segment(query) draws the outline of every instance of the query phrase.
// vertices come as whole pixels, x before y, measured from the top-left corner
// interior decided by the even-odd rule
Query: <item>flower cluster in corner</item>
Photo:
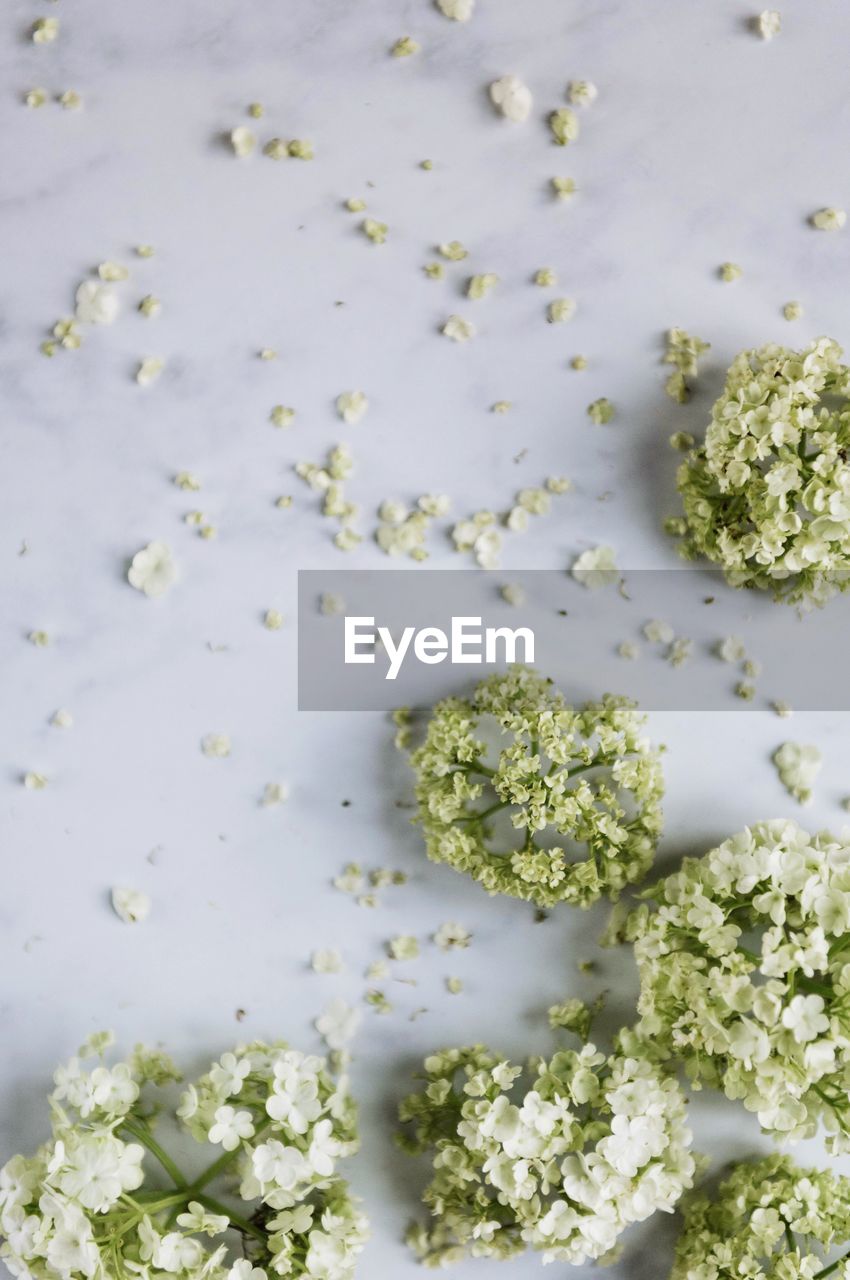
[[[90,1039],[70,1062],[57,1070],[50,1102],[53,1137],[31,1157],[15,1156],[0,1170],[0,1258],[14,1276],[39,1280],[102,1280],[106,1277],[188,1280],[264,1280],[271,1276],[311,1277],[317,1280],[349,1280],[367,1235],[367,1225],[336,1170],[337,1161],[357,1148],[356,1113],[344,1081],[334,1082],[321,1058],[306,1056],[282,1044],[253,1043],[226,1054],[184,1092],[176,1114],[184,1127],[210,1151],[210,1164],[197,1176],[185,1175],[154,1135],[155,1108],[147,1090],[180,1079],[167,1054],[138,1046],[128,1060],[109,1067],[103,1057],[113,1038],[104,1032]],[[160,1166],[155,1173],[143,1164],[146,1154]],[[90,1070],[81,1063],[91,1057],[99,1060]]]
[[[507,1258],[529,1247],[542,1253],[544,1262],[556,1260],[576,1264],[610,1255],[624,1229],[660,1210],[669,1212],[692,1183],[695,1167],[683,1096],[677,1084],[654,1063],[650,1048],[625,1031],[608,1057],[589,1042],[578,1051],[560,1051],[550,1059],[533,1059],[525,1071],[480,1046],[444,1050],[426,1059],[423,1088],[403,1101],[400,1114],[408,1129],[400,1141],[407,1151],[432,1155],[434,1177],[422,1196],[434,1219],[430,1226],[413,1225],[407,1241],[425,1263],[439,1267],[467,1257]]]
[[[418,816],[429,857],[474,877],[491,893],[506,893],[547,907],[563,901],[586,907],[605,895],[614,900],[625,886],[641,879],[651,865],[662,824],[663,779],[659,752],[645,735],[645,719],[630,700],[610,695],[577,709],[569,706],[550,682],[524,667],[481,680],[470,699],[448,698],[435,706],[423,743],[410,755],[417,777]],[[499,814],[505,820],[504,849],[493,848],[493,824]],[[488,757],[486,740],[494,730],[511,741]]]
[[[634,941],[641,982],[638,1030],[667,1052],[683,1058],[690,1078],[717,1086],[757,1115],[763,1129],[792,1140],[812,1137],[822,1122],[831,1152],[850,1150],[850,845],[824,832],[811,836],[791,820],[776,820],[757,824],[732,837],[700,859],[686,859],[680,870],[644,893],[655,906],[639,906],[629,919],[626,932]]]
[[[703,555],[721,566],[732,586],[771,590],[776,598],[799,604],[822,604],[836,590],[850,586],[850,369],[842,361],[842,348],[832,339],[820,338],[799,353],[773,344],[739,354],[729,369],[724,392],[714,405],[704,443],[691,452],[679,470],[678,483],[684,506],[684,522],[670,521],[670,528],[683,534],[682,553],[689,560]]]
[[[687,1197],[682,1206],[684,1225],[678,1240],[671,1280],[723,1280],[730,1276],[746,1276],[748,1280],[816,1280],[835,1274],[837,1280],[847,1275],[847,1257],[828,1263],[825,1256],[836,1246],[850,1242],[850,1179],[825,1171],[799,1168],[787,1158],[772,1156],[758,1161],[737,1164],[720,1187],[714,1200],[703,1194]]]

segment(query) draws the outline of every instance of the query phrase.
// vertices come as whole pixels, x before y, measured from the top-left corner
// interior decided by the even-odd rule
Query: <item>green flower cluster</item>
[[[741,353],[730,366],[723,395],[715,403],[704,443],[691,452],[680,468],[677,482],[684,503],[683,554],[688,559],[704,556],[721,566],[733,586],[772,590],[776,598],[795,603],[820,604],[850,582],[850,368],[842,362],[842,348],[830,338],[820,338],[799,353],[774,345]]]
[[[605,896],[615,900],[624,887],[641,879],[652,863],[662,824],[663,779],[659,752],[645,735],[645,718],[628,699],[610,695],[577,709],[569,706],[551,683],[527,668],[517,667],[481,680],[470,699],[448,698],[435,706],[423,744],[410,755],[417,777],[418,816],[429,857],[474,877],[491,893],[509,894],[547,907],[563,901],[585,907]],[[495,848],[497,818],[500,822],[501,848]],[[499,738],[510,739],[500,750]]]
[[[368,1225],[336,1169],[339,1161],[357,1150],[356,1110],[344,1084],[335,1083],[322,1060],[290,1049],[285,1044],[256,1042],[227,1053],[184,1093],[175,1115],[209,1154],[207,1168],[186,1176],[155,1135],[156,1105],[145,1091],[181,1078],[167,1054],[138,1047],[129,1060],[108,1067],[104,1056],[113,1041],[110,1033],[99,1033],[57,1072],[50,1100],[53,1137],[32,1156],[14,1155],[0,1171],[0,1258],[13,1275],[26,1280],[270,1280],[276,1275],[315,1280],[352,1280],[356,1260],[368,1236]],[[89,1071],[81,1063],[92,1056],[99,1062]]]
[[[408,1127],[401,1144],[410,1152],[432,1155],[434,1176],[423,1197],[435,1220],[429,1228],[414,1224],[408,1235],[409,1244],[427,1265],[442,1266],[466,1257],[507,1258],[529,1247],[542,1253],[544,1262],[555,1260],[576,1264],[610,1255],[624,1229],[659,1210],[671,1212],[684,1190],[691,1186],[695,1167],[683,1096],[677,1084],[654,1063],[650,1048],[625,1031],[609,1057],[589,1042],[579,1049],[532,1060],[525,1070],[479,1046],[445,1050],[426,1059],[423,1088],[403,1101],[399,1114]]]
[[[756,823],[699,859],[686,859],[679,871],[645,893],[655,908],[639,907],[628,922],[628,934],[634,939],[641,984],[638,1030],[667,1052],[682,1059],[691,1078],[720,1088],[758,1116],[762,1128],[795,1140],[814,1136],[822,1122],[832,1151],[850,1151],[850,845],[826,833],[811,836],[790,819]]]
[[[786,1158],[774,1156],[755,1162],[738,1164],[720,1187],[715,1200],[699,1194],[685,1200],[682,1210],[684,1223],[677,1245],[671,1280],[726,1280],[730,1277],[744,1277],[748,1280],[824,1280],[828,1275],[848,1276],[848,1257],[826,1261],[827,1252],[850,1239],[850,1179],[825,1171],[799,1168]]]

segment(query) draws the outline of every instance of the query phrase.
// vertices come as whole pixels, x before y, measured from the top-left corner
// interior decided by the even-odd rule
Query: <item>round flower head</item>
[[[821,338],[799,353],[774,345],[739,354],[729,370],[724,391],[714,406],[704,443],[691,452],[679,470],[678,485],[683,499],[686,527],[682,551],[687,559],[703,555],[721,566],[730,585],[771,590],[776,598],[795,603],[823,603],[834,591],[850,585],[850,368],[841,361],[842,349],[831,339]]]
[[[759,823],[732,837],[700,859],[685,859],[682,869],[643,894],[655,905],[638,907],[628,922],[627,935],[633,937],[641,982],[638,1029],[666,1051],[682,1057],[691,1078],[717,1086],[757,1115],[764,1130],[795,1140],[813,1136],[822,1121],[831,1151],[850,1151],[850,848],[826,831],[812,837],[789,819]]]
[[[834,1274],[838,1280],[847,1274],[844,1259],[832,1266],[827,1257],[839,1246],[843,1255],[850,1240],[850,1179],[825,1171],[799,1168],[787,1158],[774,1156],[736,1165],[713,1199],[703,1194],[688,1196],[682,1207],[684,1225],[678,1241],[671,1280],[724,1280],[732,1275],[754,1280],[812,1280]]]
[[[432,1155],[434,1177],[422,1196],[432,1215],[432,1226],[411,1228],[407,1241],[428,1265],[444,1265],[468,1257],[507,1258],[529,1247],[543,1254],[543,1260],[579,1264],[609,1254],[626,1228],[660,1210],[669,1211],[692,1184],[694,1165],[684,1099],[677,1083],[658,1069],[645,1045],[626,1032],[609,1057],[588,1042],[578,1051],[559,1051],[551,1060],[534,1059],[524,1071],[481,1046],[445,1050],[426,1059],[423,1089],[402,1102],[400,1117],[409,1127],[401,1142],[408,1151]]]
[[[154,1134],[151,1101],[142,1091],[180,1078],[170,1059],[162,1051],[137,1048],[129,1060],[109,1068],[102,1059],[112,1037],[103,1034],[94,1037],[55,1076],[56,1087],[50,1098],[53,1137],[32,1157],[14,1156],[0,1172],[0,1257],[14,1276],[58,1280],[98,1280],[105,1276],[144,1276],[167,1273],[182,1280],[272,1280],[275,1275],[333,1280],[350,1280],[368,1229],[335,1165],[357,1148],[355,1110],[343,1084],[335,1085],[321,1059],[292,1051],[284,1044],[253,1043],[226,1054],[185,1092],[175,1115],[209,1154],[205,1172],[185,1176]],[[96,1054],[102,1061],[85,1071],[80,1060]],[[231,1258],[229,1244],[235,1238],[242,1246]],[[220,1183],[227,1203],[218,1200]]]
[[[603,896],[615,899],[627,884],[638,881],[651,865],[662,822],[663,781],[658,750],[645,737],[645,720],[631,701],[610,695],[580,708],[569,707],[551,683],[527,668],[518,667],[482,680],[469,700],[450,698],[436,705],[423,743],[410,757],[417,776],[418,817],[429,857],[471,875],[491,893],[506,893],[547,907],[563,901],[586,907]]]

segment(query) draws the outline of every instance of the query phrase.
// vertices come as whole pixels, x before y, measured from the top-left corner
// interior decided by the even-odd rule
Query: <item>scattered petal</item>
[[[165,361],[162,357],[156,356],[147,356],[140,363],[135,376],[137,383],[141,386],[148,386],[159,378],[165,365]]]
[[[388,952],[392,959],[399,961],[409,960],[418,958],[420,951],[418,940],[414,936],[406,935],[401,935],[388,942],[387,946]]]
[[[766,41],[770,40],[780,33],[781,29],[781,16],[779,12],[774,10],[765,10],[756,18],[755,23],[758,34]]]
[[[515,75],[507,75],[490,84],[489,93],[492,102],[504,117],[514,122],[523,122],[528,119],[533,103],[531,92],[525,84]]]
[[[336,399],[336,408],[341,419],[350,425],[355,425],[360,422],[368,409],[369,403],[367,396],[361,391],[342,392]]]
[[[818,229],[826,231],[833,231],[841,229],[845,226],[847,218],[846,210],[833,207],[826,207],[814,213],[811,218],[812,225]]]
[[[311,967],[315,973],[326,975],[340,973],[343,967],[341,953],[337,949],[329,948],[314,951],[311,958]]]
[[[265,807],[272,807],[287,801],[290,793],[288,784],[284,782],[272,782],[265,785],[261,803]]]
[[[441,331],[443,335],[456,342],[466,342],[475,336],[476,329],[473,323],[457,315],[451,315],[442,327]]]
[[[389,230],[388,225],[370,217],[365,219],[361,225],[363,232],[369,240],[376,244],[385,244]]]
[[[615,554],[613,548],[604,545],[586,550],[577,557],[571,569],[572,577],[585,587],[593,589],[617,583],[621,577],[615,563]]]
[[[613,404],[605,397],[601,397],[587,406],[587,413],[593,423],[597,425],[604,425],[610,423],[615,415],[615,410]]]
[[[149,597],[159,597],[175,582],[177,575],[176,566],[169,546],[161,541],[153,541],[134,555],[127,575],[129,584]]]
[[[792,742],[786,742],[777,749],[772,758],[781,782],[788,792],[803,806],[810,804],[813,797],[812,787],[823,763],[821,751],[815,746]]]
[[[204,755],[210,758],[222,759],[230,756],[232,747],[231,740],[228,734],[221,732],[214,732],[205,735],[201,741],[201,749]]]
[[[238,126],[230,132],[230,141],[234,154],[241,159],[249,156],[256,150],[257,140],[255,133],[246,126]]]
[[[151,901],[148,895],[139,890],[123,887],[114,887],[111,892],[111,903],[116,914],[125,923],[136,923],[144,921],[150,913]]]
[[[558,298],[549,303],[547,310],[547,319],[549,323],[563,323],[572,319],[575,314],[577,309],[577,305],[574,299],[568,298]]]
[[[349,1007],[342,999],[336,999],[328,1006],[323,1014],[316,1018],[314,1025],[330,1049],[341,1050],[354,1038],[361,1020],[361,1011]]]
[[[472,936],[465,927],[454,921],[450,921],[442,924],[434,934],[434,941],[443,952],[455,949],[465,949],[471,944]]]
[[[436,0],[437,7],[444,16],[455,21],[462,22],[469,21],[473,13],[475,5],[475,0]]]
[[[112,324],[116,318],[119,308],[119,300],[115,291],[103,283],[95,280],[86,280],[78,287],[75,298],[76,305],[75,312],[77,319],[85,323],[96,324]]]
[[[580,132],[580,125],[578,117],[572,109],[564,107],[553,111],[549,117],[549,124],[555,142],[559,145],[565,146],[577,139]]]
[[[586,106],[592,105],[598,97],[598,89],[594,83],[584,80],[579,80],[568,83],[567,96],[571,105]]]
[[[398,39],[393,45],[391,49],[392,56],[399,58],[405,58],[414,55],[420,51],[421,47],[418,42],[409,36],[405,36]]]
[[[44,44],[53,42],[57,37],[59,33],[59,19],[51,17],[41,17],[34,22],[31,29],[31,38],[34,44]]]

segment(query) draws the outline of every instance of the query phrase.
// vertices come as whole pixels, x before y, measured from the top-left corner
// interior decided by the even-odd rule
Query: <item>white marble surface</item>
[[[388,984],[392,1016],[365,1015],[354,1070],[365,1138],[351,1175],[375,1223],[362,1274],[396,1280],[418,1274],[400,1241],[421,1177],[391,1144],[392,1112],[416,1061],[433,1046],[480,1037],[517,1054],[550,1044],[541,1011],[564,993],[613,988],[611,1022],[630,1016],[633,979],[628,954],[603,954],[593,979],[578,976],[606,914],[561,912],[537,926],[527,905],[487,899],[472,883],[426,863],[403,808],[409,782],[380,715],[299,715],[295,709],[295,572],[339,561],[313,496],[291,475],[291,465],[347,438],[358,463],[348,491],[363,507],[365,532],[382,497],[448,491],[460,516],[484,505],[505,509],[517,487],[566,471],[577,491],[505,551],[505,567],[564,567],[585,545],[612,543],[624,568],[676,563],[658,518],[675,507],[670,431],[701,426],[725,365],[741,345],[849,335],[846,287],[850,234],[821,235],[805,224],[814,208],[850,202],[843,143],[850,117],[845,63],[850,14],[842,0],[786,3],[782,36],[766,45],[746,29],[753,10],[740,0],[685,5],[672,0],[481,0],[469,26],[448,23],[426,0],[197,0],[126,3],[8,1],[2,18],[0,380],[4,395],[0,521],[1,816],[2,820],[0,1155],[31,1147],[45,1135],[44,1095],[52,1068],[90,1029],[113,1025],[128,1046],[138,1039],[167,1042],[193,1068],[243,1034],[315,1042],[310,1020],[333,995],[361,1000],[364,968],[398,931],[427,937],[444,919],[461,919],[476,935],[470,951],[446,959],[431,945],[405,970],[419,985]],[[769,752],[786,736],[819,743],[827,758],[809,822],[840,827],[849,780],[846,715],[800,715],[788,726],[767,713],[654,716],[653,731],[668,744],[667,862],[761,817],[796,812],[770,767]],[[106,257],[129,263],[123,318],[50,362],[37,353],[46,326],[70,311],[75,285]],[[713,342],[698,396],[681,410],[662,394],[661,334],[678,323]],[[255,99],[267,105],[258,133],[312,138],[315,161],[236,160],[217,140]],[[163,601],[146,601],[125,584],[124,559],[155,536],[173,545],[182,580]],[[404,868],[411,880],[369,913],[328,887],[346,859]],[[751,1117],[705,1094],[694,1108],[700,1144],[725,1157],[759,1144]],[[601,91],[575,147],[555,149],[543,122],[573,77],[592,78]],[[536,97],[532,120],[516,127],[492,115],[484,88],[506,71],[523,75]],[[616,1277],[665,1275],[670,1224],[637,1228]],[[528,282],[537,267],[553,266],[580,309],[568,327],[545,324],[546,293]],[[108,909],[108,889],[121,882],[149,891],[154,907],[146,925],[128,929]],[[359,195],[391,230],[386,246],[369,245],[340,202]],[[23,108],[19,95],[36,85],[83,94],[82,112]],[[421,274],[436,242],[459,238],[471,256],[436,283]],[[341,427],[332,400],[353,386],[367,391],[372,409],[358,428]],[[308,972],[311,949],[341,943],[349,971],[337,979]],[[56,44],[36,49],[24,37],[30,21],[48,8],[63,24]],[[480,334],[463,348],[437,336],[452,311],[475,318]],[[497,294],[476,304],[459,296],[470,270],[499,273]],[[151,353],[168,358],[160,383],[143,391],[131,379],[137,359]],[[231,759],[206,760],[198,741],[217,728],[233,736]],[[571,206],[552,201],[546,185],[552,174],[573,174],[581,189]],[[601,394],[618,404],[615,424],[591,428],[584,407]],[[218,540],[204,543],[180,518],[196,505],[219,527]],[[265,782],[288,779],[292,800],[272,811],[257,806]],[[386,50],[408,32],[423,44],[420,56],[397,62]],[[184,467],[203,478],[200,495],[179,493],[169,478]],[[288,433],[267,423],[276,401],[299,410]],[[133,307],[148,292],[162,297],[162,316],[147,322]],[[740,283],[721,285],[715,268],[729,258],[745,268]],[[285,630],[270,634],[259,622],[269,606],[289,615]],[[538,1274],[531,1257],[503,1266],[505,1280]],[[367,538],[350,566],[386,564]],[[805,319],[788,326],[780,309],[792,297],[804,302]],[[434,538],[432,565],[456,564],[444,536]],[[447,997],[442,980],[454,971],[467,983],[464,996]],[[50,777],[42,793],[21,787],[28,768]],[[69,732],[47,724],[59,705],[76,717]],[[26,642],[33,627],[51,633],[47,650]],[[584,375],[567,368],[576,351],[591,359]],[[131,256],[137,242],[156,245],[149,262]],[[516,406],[505,418],[487,412],[502,397]],[[482,1264],[457,1267],[458,1280],[485,1273]],[[265,344],[281,350],[278,362],[255,358]],[[290,512],[273,507],[283,492],[296,496]]]

